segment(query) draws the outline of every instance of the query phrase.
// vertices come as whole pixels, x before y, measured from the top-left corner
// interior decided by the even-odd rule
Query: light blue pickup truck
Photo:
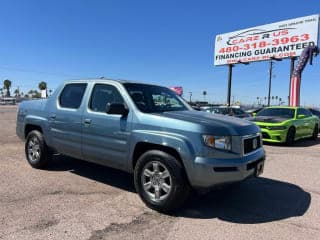
[[[134,181],[136,189],[142,199],[149,207],[159,211],[165,212],[173,210],[181,206],[187,198],[191,189],[205,190],[218,185],[240,181],[252,176],[257,176],[262,173],[265,159],[265,152],[263,148],[260,129],[254,124],[248,121],[221,115],[195,111],[181,98],[168,88],[147,84],[126,81],[106,80],[90,80],[68,81],[61,85],[50,98],[46,99],[22,102],[18,108],[16,132],[18,136],[25,141],[25,149],[26,157],[30,165],[35,168],[44,168],[53,153],[57,153],[123,170],[134,174]]]

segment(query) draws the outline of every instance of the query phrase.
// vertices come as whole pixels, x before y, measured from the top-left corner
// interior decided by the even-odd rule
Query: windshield
[[[137,107],[138,107],[140,111],[147,113],[161,112],[170,111],[179,111],[190,110],[180,97],[171,90],[167,88],[158,86],[144,84],[128,83],[123,83],[124,86],[128,92]]]
[[[226,108],[212,108],[212,113],[219,114],[227,115],[228,113],[228,109]]]
[[[239,108],[227,108],[223,107],[225,108],[217,107],[219,108],[212,108],[211,111],[213,113],[227,115],[238,115],[245,114],[245,112]]]
[[[290,118],[294,118],[295,110],[290,108],[266,108],[257,113],[256,116],[272,116],[277,117]]]

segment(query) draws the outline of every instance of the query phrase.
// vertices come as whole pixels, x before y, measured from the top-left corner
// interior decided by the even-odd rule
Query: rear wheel
[[[145,153],[138,159],[134,172],[134,181],[136,190],[141,198],[148,207],[160,212],[169,212],[181,207],[188,197],[190,192],[190,188],[183,168],[180,162],[173,156],[158,150],[152,150]]]
[[[294,143],[295,137],[295,129],[294,127],[290,127],[288,130],[286,140],[286,145],[290,146]]]
[[[37,130],[32,130],[27,136],[25,144],[25,151],[26,157],[30,165],[34,168],[44,168],[48,163],[51,157],[51,151],[48,146],[47,146],[43,137],[42,133]]]
[[[313,140],[317,140],[318,138],[319,128],[317,124],[316,124],[313,131],[312,138]]]

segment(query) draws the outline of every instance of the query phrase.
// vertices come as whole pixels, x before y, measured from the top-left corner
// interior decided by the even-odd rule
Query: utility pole
[[[270,106],[271,91],[272,79],[272,75],[273,65],[273,63],[274,65],[273,60],[277,61],[281,61],[283,60],[278,58],[272,57],[270,58],[269,67],[269,82],[268,97],[268,102],[267,106]]]
[[[274,61],[270,60],[269,65],[269,82],[268,97],[268,101],[267,105],[269,108],[270,104],[271,88],[272,80],[272,76],[273,62]]]
[[[192,93],[193,92],[189,92],[189,103],[193,102],[191,101]]]

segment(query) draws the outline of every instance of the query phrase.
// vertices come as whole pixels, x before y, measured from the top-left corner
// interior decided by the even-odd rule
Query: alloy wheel
[[[142,185],[145,192],[153,201],[158,202],[166,199],[170,194],[172,187],[172,179],[171,175],[169,171],[165,165],[158,161],[152,161],[148,163],[147,163],[142,172],[141,179]]]

